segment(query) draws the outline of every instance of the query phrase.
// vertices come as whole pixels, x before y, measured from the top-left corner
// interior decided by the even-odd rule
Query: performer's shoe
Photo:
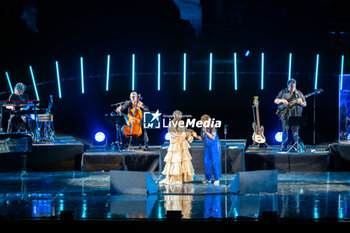
[[[217,180],[212,183],[215,185],[219,185],[221,183],[219,182],[221,181]]]

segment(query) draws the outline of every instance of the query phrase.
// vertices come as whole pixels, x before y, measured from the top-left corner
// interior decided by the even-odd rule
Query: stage
[[[164,166],[164,158],[167,152],[169,142],[165,141],[163,145],[152,145],[147,148],[130,147],[129,149],[118,151],[112,148],[108,145],[102,146],[87,145],[71,136],[63,136],[55,138],[57,140],[50,142],[41,142],[33,143],[30,151],[27,155],[27,171],[103,171],[118,170],[160,172]],[[290,152],[288,153],[280,151],[280,145],[269,145],[266,147],[260,147],[251,145],[247,145],[247,140],[243,139],[229,139],[221,141],[221,174],[235,174],[240,171],[269,170],[275,170],[287,172],[299,171],[308,172],[350,171],[350,160],[349,156],[350,144],[346,143],[334,143],[327,145],[306,145],[304,153]],[[21,153],[0,153],[0,172],[21,170],[22,162],[21,157]],[[202,141],[195,141],[189,145],[192,158],[192,162],[195,172],[199,174],[204,174],[203,147]]]
[[[200,141],[192,142],[190,150],[195,171],[194,181],[185,184],[161,186],[157,183],[165,177],[160,173],[164,166],[163,162],[169,143],[167,142],[160,146],[150,146],[147,150],[134,147],[124,151],[116,151],[107,146],[86,145],[73,137],[59,137],[54,142],[32,144],[32,150],[27,155],[27,176],[21,176],[21,156],[17,154],[0,154],[1,163],[0,178],[0,220],[7,217],[19,221],[26,219],[60,221],[67,219],[97,221],[116,221],[127,222],[141,219],[148,222],[157,223],[167,221],[172,218],[182,221],[206,220],[204,221],[220,220],[226,223],[259,222],[267,219],[283,223],[293,221],[311,222],[320,221],[342,223],[350,220],[350,214],[347,210],[350,202],[348,194],[350,190],[348,179],[350,171],[348,152],[350,148],[350,144],[342,143],[314,146],[306,145],[304,153],[281,153],[279,144],[261,148],[249,145],[245,139],[230,139],[221,141],[222,153],[222,171],[220,179],[220,185],[204,184],[203,145]],[[272,193],[264,192],[243,194],[233,192],[231,188],[239,175],[272,170],[277,172],[276,191]],[[111,179],[113,171],[119,171],[129,177],[123,180],[130,186],[137,185],[140,180],[135,180],[126,172],[132,172],[151,177],[157,188],[156,192],[143,195],[130,193],[114,194],[111,190]],[[246,180],[245,183],[251,183],[256,187],[271,180],[256,183],[252,180]]]
[[[139,221],[160,222],[167,222],[167,217],[172,214],[181,213],[180,220],[189,222],[198,220],[205,221],[226,221],[232,224],[242,222],[255,223],[266,220],[290,223],[291,221],[319,223],[328,219],[332,222],[346,222],[350,219],[349,206],[349,172],[278,172],[278,191],[274,193],[265,193],[245,195],[237,195],[229,192],[229,185],[235,177],[234,173],[223,177],[219,186],[208,184],[202,184],[203,175],[197,175],[195,181],[181,185],[159,186],[158,193],[149,195],[110,195],[110,172],[31,172],[25,179],[15,172],[7,173],[1,173],[0,180],[0,221],[10,217],[13,222],[30,219],[45,223],[72,219],[79,222],[84,221],[120,223],[124,221],[132,221],[136,225]],[[152,177],[156,180],[162,179],[153,173]]]

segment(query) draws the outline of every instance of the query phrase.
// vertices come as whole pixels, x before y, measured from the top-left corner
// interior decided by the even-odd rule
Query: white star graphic
[[[160,115],[161,117],[161,112],[160,114],[158,109],[156,112],[157,113],[151,113],[151,114],[153,117],[151,121],[152,123],[156,118],[157,120]]]

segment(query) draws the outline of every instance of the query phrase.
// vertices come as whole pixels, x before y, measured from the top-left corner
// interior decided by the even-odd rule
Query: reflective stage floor
[[[337,222],[347,222],[350,218],[350,172],[328,172],[316,173],[296,172],[290,173],[278,172],[278,192],[273,194],[260,194],[238,195],[229,192],[229,186],[233,180],[235,175],[222,175],[219,187],[212,184],[202,184],[203,175],[196,175],[194,182],[181,185],[159,186],[159,194],[149,195],[110,195],[110,172],[30,172],[27,177],[21,178],[21,174],[17,172],[11,173],[0,173],[0,220],[19,220],[23,219],[36,220],[59,220],[62,213],[73,215],[76,220],[90,220],[97,219],[104,220],[131,219],[166,220],[167,213],[179,213],[170,211],[181,211],[183,220],[201,220],[218,219],[228,221],[257,221],[263,217],[269,216],[281,220],[313,221],[322,220],[331,220]],[[163,178],[157,174],[151,174],[156,181]]]

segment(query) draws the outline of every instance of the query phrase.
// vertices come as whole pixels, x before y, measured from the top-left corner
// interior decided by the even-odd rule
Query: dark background
[[[318,87],[323,88],[324,92],[316,97],[316,144],[327,143],[338,140],[338,82],[341,54],[345,55],[344,73],[348,73],[349,33],[350,18],[344,1],[317,0],[307,1],[262,1],[258,0],[232,1],[225,0],[175,1],[179,3],[194,2],[189,6],[202,12],[201,26],[196,28],[187,20],[180,19],[180,9],[172,0],[122,1],[65,1],[3,0],[0,6],[0,99],[8,99],[9,90],[4,71],[9,71],[12,84],[22,82],[28,85],[27,93],[34,99],[35,95],[28,66],[32,65],[36,79],[42,107],[46,107],[50,93],[54,96],[54,107],[55,127],[57,135],[72,135],[87,143],[92,139],[94,133],[101,129],[108,132],[110,140],[114,141],[114,127],[104,122],[104,114],[112,111],[111,104],[128,99],[131,88],[131,54],[135,52],[137,77],[136,90],[143,95],[143,102],[155,111],[159,109],[163,114],[170,114],[177,109],[198,119],[204,112],[228,125],[228,138],[236,139],[247,138],[250,145],[253,131],[251,126],[253,119],[252,108],[253,96],[259,96],[261,123],[264,127],[268,144],[277,144],[273,136],[281,128],[275,113],[276,107],[272,102],[280,90],[285,87],[288,73],[288,53],[293,53],[292,75],[298,82],[298,88],[305,94],[313,91],[316,54],[320,54]],[[313,112],[314,98],[310,97],[303,114],[308,118],[308,125],[302,128],[301,136],[305,144],[313,144]],[[182,91],[182,56],[186,51],[188,63],[187,91]],[[162,144],[166,130],[149,130],[150,144]],[[260,55],[263,51],[265,55],[265,89],[260,91]],[[109,91],[105,92],[106,55],[111,54],[111,74]],[[157,52],[162,54],[162,77],[161,90],[157,92]],[[233,72],[233,52],[238,55],[238,90],[234,91]],[[213,52],[213,91],[208,90],[209,52]],[[55,65],[56,59],[59,63],[62,86],[62,99],[58,99]],[[85,94],[81,94],[80,81],[80,56],[84,57]],[[218,134],[223,139],[223,127]],[[247,49],[251,53],[245,57]]]

